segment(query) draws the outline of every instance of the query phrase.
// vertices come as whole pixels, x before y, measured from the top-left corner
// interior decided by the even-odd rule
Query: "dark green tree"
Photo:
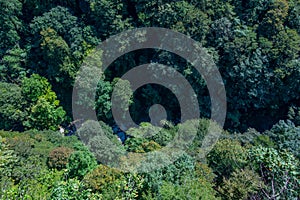
[[[277,148],[279,149],[283,149],[287,150],[299,159],[300,157],[300,151],[299,153],[300,145],[300,127],[296,127],[292,122],[288,120],[287,122],[281,120],[278,123],[274,125],[270,131],[266,131],[266,133],[265,134],[269,136],[274,142],[275,143]]]
[[[26,75],[25,62],[26,64],[26,52],[22,49],[17,46],[7,51],[3,57],[0,66],[0,81],[2,81],[12,83],[19,83],[22,78]]]
[[[96,32],[99,37],[103,39],[121,32],[127,29],[132,28],[131,20],[128,16],[127,18],[126,15],[127,11],[125,6],[126,6],[125,2],[120,0],[111,0],[113,1],[107,0],[99,1],[91,0],[90,3],[91,14],[90,19],[92,23],[96,29]]]
[[[0,129],[9,130],[22,130],[22,122],[24,119],[26,115],[26,113],[23,108],[24,104],[25,101],[23,95],[22,97],[21,89],[18,85],[2,82],[0,82]]]
[[[77,177],[81,179],[89,172],[96,168],[97,164],[97,162],[95,156],[89,151],[87,147],[80,143],[74,147],[75,151],[70,155],[69,160],[67,166],[68,172],[68,176],[71,178]]]
[[[19,17],[22,15],[22,2],[18,0],[14,0],[10,1],[1,0],[0,3],[0,14],[1,12],[0,21],[1,25],[0,30],[0,58],[4,55],[6,51],[11,49],[15,46],[18,45],[20,39],[20,33],[23,27],[22,22]]]

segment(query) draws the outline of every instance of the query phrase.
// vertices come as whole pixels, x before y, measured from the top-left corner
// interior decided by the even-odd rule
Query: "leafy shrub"
[[[0,172],[1,176],[0,177],[0,181],[2,178],[2,174],[9,176],[12,172],[13,168],[17,163],[18,159],[14,151],[9,149],[5,139],[0,136]]]
[[[155,142],[153,141],[148,141],[150,142],[146,142],[142,143],[142,147],[145,152],[149,152],[154,151],[161,149],[161,146]]]
[[[61,181],[56,183],[51,192],[51,199],[56,200],[79,200],[88,199],[95,200],[99,200],[103,199],[102,196],[103,195],[92,193],[89,189],[85,189],[83,183],[81,182],[77,179],[70,179],[66,181]]]
[[[4,187],[1,187],[0,196],[1,199],[20,199],[20,197],[24,198],[25,199],[50,199],[51,192],[50,189],[54,186],[56,182],[60,180],[62,176],[62,172],[53,171],[49,171],[46,169],[41,169],[43,170],[38,170],[38,174],[33,178],[26,177],[24,176],[21,180],[17,182],[11,179],[7,179],[7,177],[3,180],[4,182]]]
[[[149,152],[161,149],[161,146],[157,143],[156,142],[151,140],[152,141],[147,141],[146,139],[140,138],[130,138],[125,141],[125,146],[129,152],[142,153]]]
[[[79,141],[77,137],[76,136],[72,136],[64,137],[59,131],[47,130],[41,131],[31,130],[24,133],[29,134],[30,134],[32,138],[35,138],[35,135],[38,134],[42,135],[45,141],[52,143],[55,146],[61,146],[70,148],[74,148],[74,145],[78,143]]]
[[[97,193],[101,193],[104,199],[134,199],[137,197],[140,190],[142,188],[143,180],[138,174],[124,173],[116,169],[103,165],[99,165],[98,167],[84,177],[83,182],[87,188],[91,189],[92,191]]]
[[[134,137],[139,138],[144,138],[150,140],[152,140],[162,146],[164,146],[168,144],[174,137],[175,133],[174,130],[175,128],[174,127],[168,128],[162,128],[154,126],[151,124],[146,122],[142,122],[144,123],[141,123],[139,128],[132,128],[127,131],[127,134]]]
[[[34,139],[32,139],[29,135],[25,134],[24,135],[20,134],[19,135],[8,139],[8,142],[10,146],[15,152],[18,156],[25,158],[27,158],[33,154],[32,151],[32,150],[34,147],[35,143]]]
[[[154,193],[158,193],[159,190],[164,181],[171,182],[175,184],[182,184],[184,180],[182,180],[186,177],[189,177],[194,175],[195,163],[194,159],[187,154],[183,154],[176,160],[172,163],[167,164],[169,165],[164,166],[162,163],[169,159],[164,157],[163,156],[158,154],[159,158],[156,158],[154,154],[152,157],[146,158],[150,160],[146,160],[142,162],[147,163],[142,166],[143,171],[150,170],[146,173],[147,172],[141,174],[143,175],[145,181],[144,183],[144,187],[145,191],[150,190]],[[152,162],[156,159],[163,160],[158,164],[162,164],[162,166],[152,166]]]
[[[218,199],[215,195],[216,195],[216,193],[210,184],[206,182],[199,182],[198,180],[194,179],[186,179],[182,185],[177,185],[170,182],[164,182],[159,192],[161,199],[166,200],[178,200],[203,199],[207,199],[211,200]]]
[[[197,162],[195,166],[195,176],[199,178],[200,179],[202,179],[209,182],[209,183],[213,183],[214,179],[216,175],[214,174],[212,169],[206,164],[201,162]]]
[[[144,143],[148,141],[142,138],[128,138],[125,142],[125,146],[127,150],[127,151],[132,152],[139,153],[143,153],[145,152],[142,146],[143,142]]]
[[[142,176],[138,174],[134,173],[126,173],[125,176],[125,181],[123,181],[121,185],[122,197],[124,199],[139,199],[141,192],[143,189],[144,180]]]
[[[237,200],[246,199],[252,194],[258,192],[263,185],[262,181],[260,179],[259,175],[254,172],[254,171],[247,169],[236,169],[231,175],[228,179],[224,178],[223,181],[222,185],[218,187],[218,192],[222,195],[222,199],[231,200]]]
[[[197,119],[189,120],[176,126],[177,132],[176,138],[183,138],[183,141],[178,140],[178,141],[183,143],[184,144],[180,146],[186,147],[189,154],[195,157],[202,159],[214,145],[217,140],[218,140],[220,135],[224,132],[223,129],[220,128],[218,124],[208,119],[200,118],[202,119]]]
[[[222,176],[228,177],[234,170],[242,168],[247,164],[247,150],[236,140],[223,139],[218,141],[208,156],[208,162],[209,164],[217,175]]]
[[[69,158],[73,151],[74,150],[69,148],[63,147],[58,147],[50,152],[48,159],[48,163],[47,163],[50,168],[55,168],[59,170],[66,168],[68,161]]]
[[[97,166],[97,162],[95,157],[85,146],[81,145],[80,144],[70,156],[69,159],[67,166],[68,172],[69,177],[73,178],[74,177],[83,178],[85,174],[86,174],[92,170]]]
[[[260,174],[261,177],[267,187],[262,189],[261,194],[271,199],[281,198],[286,199],[296,199],[296,196],[299,195],[299,182],[300,184],[299,175],[300,174],[299,167],[299,160],[294,157],[291,153],[284,151],[279,151],[273,148],[268,148],[260,146],[256,146],[249,149],[249,156],[251,163],[256,171]]]
[[[300,127],[296,127],[292,122],[288,120],[287,122],[281,120],[276,124],[274,125],[270,131],[266,131],[265,135],[267,135],[273,140],[276,145],[278,149],[285,149],[294,154],[299,160],[300,156]]]
[[[107,166],[103,165],[99,165],[99,166],[89,173],[84,177],[83,182],[87,188],[93,189],[91,190],[95,192],[100,192],[104,190],[104,189],[108,187],[112,187],[118,181],[120,181],[124,179],[124,177],[123,173],[117,170],[118,169],[111,168]]]
[[[254,140],[254,146],[259,146],[259,145],[267,147],[275,147],[274,141],[267,135],[261,135],[257,136]]]

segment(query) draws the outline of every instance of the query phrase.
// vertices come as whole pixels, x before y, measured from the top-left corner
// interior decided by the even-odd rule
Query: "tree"
[[[73,152],[69,158],[68,165],[67,163],[68,176],[71,178],[77,177],[80,179],[81,179],[89,172],[93,170],[97,166],[97,162],[95,156],[89,151],[87,147],[86,147],[81,144],[79,144],[73,148],[76,150]]]
[[[289,1],[289,13],[286,21],[289,27],[293,29],[297,30],[298,34],[300,34],[300,17],[298,13],[300,12],[300,4],[299,0],[295,0],[293,1]]]
[[[108,121],[110,120],[112,116],[111,109],[111,96],[113,88],[112,84],[108,81],[101,79],[98,83],[96,94],[96,100],[95,104],[98,119],[104,121]]]
[[[57,148],[52,150],[49,155],[48,160],[48,164],[49,168],[55,168],[59,170],[66,168],[66,166],[68,162],[69,157],[73,151],[73,149],[63,147],[59,147]]]
[[[288,1],[284,0],[276,0],[270,4],[269,9],[265,15],[259,28],[259,33],[264,36],[267,37],[271,37],[276,34],[280,31],[284,29],[284,23],[288,15],[289,6]]]
[[[36,74],[34,74],[29,77],[30,78],[25,77],[22,81],[21,89],[22,95],[29,104],[37,102],[38,98],[42,96],[52,92],[51,90],[51,86],[47,79]]]
[[[223,46],[224,45],[228,42],[232,40],[234,35],[233,24],[228,18],[224,17],[223,17],[212,22],[210,31],[208,35],[207,36],[208,44],[216,48],[216,49]]]
[[[31,21],[30,26],[32,34],[38,34],[42,31],[47,29],[50,28],[54,30],[61,36],[67,35],[69,34],[68,32],[73,28],[78,26],[77,21],[78,20],[76,16],[73,16],[67,8],[59,6],[53,8],[48,12],[44,12],[42,16],[37,16]]]
[[[82,23],[76,16],[72,15],[70,10],[64,7],[58,6],[53,8],[48,12],[43,13],[43,15],[36,17],[32,20],[30,24],[31,32],[35,40],[39,38],[40,32],[49,29],[53,29],[57,33],[57,37],[60,36],[67,44],[70,49],[69,56],[73,55],[71,60],[75,65],[80,64],[87,52],[93,47],[97,45],[99,41],[95,37],[93,32],[93,28]],[[32,48],[33,54],[39,53],[39,49]],[[35,47],[34,43],[32,46]]]
[[[152,140],[162,146],[166,146],[174,137],[176,132],[176,128],[172,127],[173,128],[164,128],[158,127],[146,122],[144,122],[140,124],[139,128],[130,128],[127,132],[126,130],[126,134],[132,136],[133,138],[137,138],[147,140]],[[130,147],[132,147],[131,144]]]
[[[71,91],[76,73],[80,67],[85,56],[87,56],[93,47],[97,45],[99,41],[94,35],[92,27],[87,26],[75,16],[71,14],[71,11],[64,7],[58,6],[46,12],[41,16],[36,16],[29,25],[31,33],[30,38],[35,42],[28,45],[30,47],[29,60],[30,69],[32,73],[37,73],[48,78],[59,98],[68,112],[71,113],[71,106],[70,102],[72,97]]]
[[[37,0],[34,0],[30,1],[24,1],[23,4],[23,8],[22,12],[24,16],[23,17],[26,22],[30,22],[35,16],[40,16],[46,12],[58,6],[62,7],[67,8],[73,13],[77,15],[75,16],[80,16],[84,17],[84,14],[86,14],[89,12],[88,3],[86,0],[69,0],[65,1],[61,0],[45,1]]]
[[[250,25],[252,26],[256,24],[260,24],[263,19],[265,14],[268,10],[272,2],[268,0],[251,0],[244,2],[240,5],[236,7],[238,10],[237,14],[239,15],[242,20],[246,22]]]
[[[60,124],[64,121],[66,112],[64,111],[62,107],[58,107],[59,105],[57,100],[53,102],[49,102],[49,98],[48,100],[47,97],[39,97],[39,98],[35,105],[32,106],[30,110],[30,114],[28,117],[28,121],[25,122],[24,125],[29,127],[30,128],[35,128],[39,130],[46,130],[44,129],[56,130],[59,124]],[[55,98],[56,100],[56,95]]]
[[[93,190],[91,191],[103,193],[104,191],[109,189],[114,190],[115,194],[113,195],[116,195],[121,192],[119,187],[118,189],[117,185],[121,183],[120,182],[124,181],[125,177],[124,174],[116,169],[103,165],[99,165],[99,166],[89,173],[84,177],[83,182],[87,188],[89,188]]]
[[[210,168],[206,164],[198,162],[194,166],[193,171],[187,173],[181,176],[181,181],[178,182],[169,180],[163,182],[160,188],[158,196],[164,199],[219,199],[217,196],[216,190],[214,190],[214,184],[213,180],[215,176]],[[179,163],[183,164],[182,162]]]
[[[103,199],[101,194],[96,194],[91,192],[90,189],[85,189],[85,187],[81,181],[75,178],[73,179],[69,179],[65,181],[57,181],[57,182],[54,186],[51,191],[51,196],[50,198],[54,200],[67,200],[71,199],[78,200],[84,199],[99,200]]]
[[[24,65],[26,61],[26,52],[22,49],[17,46],[7,51],[3,57],[0,66],[0,81],[2,81],[10,83],[19,83],[22,78],[26,75],[26,70]]]
[[[78,135],[83,143],[91,150],[97,159],[97,161],[105,165],[114,166],[114,164],[118,164],[119,157],[125,153],[125,150],[121,143],[117,138],[117,136],[113,134],[112,130],[109,126],[102,122],[88,120],[82,125],[78,131]]]
[[[218,192],[222,195],[222,199],[231,200],[235,200],[246,199],[250,197],[252,195],[256,193],[261,189],[262,185],[259,175],[255,172],[251,170],[247,169],[236,169],[231,175],[228,179],[224,178],[223,181],[222,185],[218,187]]]
[[[227,126],[234,127],[239,127],[240,130],[244,130],[249,126],[257,128],[259,130],[265,130],[271,127],[281,117],[277,110],[297,97],[293,93],[289,95],[290,91],[298,91],[295,86],[298,82],[297,78],[299,75],[296,55],[299,51],[298,34],[293,30],[288,29],[280,31],[269,39],[258,35],[255,28],[245,26],[240,23],[235,23],[233,29],[233,34],[231,39],[218,49],[222,54],[219,62],[220,70],[226,82],[228,101],[228,108],[229,112]],[[268,115],[270,124],[263,124],[256,120],[259,118],[266,118]],[[241,127],[241,121],[245,126]],[[294,89],[286,89],[290,87]]]
[[[1,143],[6,145],[0,145],[5,148],[0,151],[0,157],[5,154],[4,159],[8,154],[5,153],[12,153],[13,162],[9,162],[0,158],[0,165],[3,166],[1,160],[6,164],[3,172],[1,166],[0,183],[1,187],[0,194],[0,199],[16,199],[20,198],[41,199],[50,198],[52,189],[54,189],[56,184],[61,181],[64,177],[63,171],[51,170],[47,169],[47,158],[50,152],[60,144],[56,143],[57,139],[61,142],[70,138],[71,137],[62,137],[59,133],[51,131],[43,132],[30,130],[25,132],[10,132],[0,131],[2,138]],[[74,145],[74,141],[68,139],[68,145]],[[75,142],[78,142],[77,137]]]
[[[175,200],[204,199],[217,200],[216,193],[210,184],[196,180],[186,179],[188,180],[185,180],[183,185],[177,185],[170,182],[164,182],[160,190],[160,193],[161,199],[166,200]]]
[[[158,195],[161,188],[164,182],[164,181],[174,183],[172,184],[179,185],[184,185],[184,183],[186,179],[184,178],[192,178],[194,173],[195,167],[195,163],[194,159],[190,156],[186,154],[181,154],[183,155],[179,156],[177,160],[170,164],[162,167],[158,169],[155,169],[154,166],[151,166],[152,164],[153,161],[156,161],[156,159],[162,159],[161,163],[162,162],[164,162],[168,160],[168,158],[155,158],[156,154],[152,154],[152,157],[146,158],[150,160],[144,160],[145,163],[149,163],[149,166],[144,165],[142,166],[143,170],[151,169],[151,167],[154,168],[153,169],[147,173],[142,173],[143,176],[145,181],[144,188],[145,192],[147,190],[151,190],[154,194]],[[151,160],[152,162],[148,162]],[[155,166],[156,168],[159,166]]]
[[[238,169],[240,169],[246,166],[248,161],[247,160],[247,150],[243,147],[241,145],[238,141],[234,140],[224,139],[218,141],[212,150],[208,155],[208,157],[207,157],[209,165],[219,177],[218,176],[219,180],[222,176],[227,177],[229,177],[232,172]]]
[[[276,145],[278,149],[284,149],[288,151],[293,154],[293,155],[299,159],[300,159],[300,154],[299,150],[300,148],[300,127],[296,127],[292,122],[288,120],[287,122],[281,120],[276,124],[274,125],[270,131],[266,131],[265,135],[267,135],[273,140]]]
[[[22,27],[22,22],[19,17],[21,16],[22,10],[22,4],[19,0],[15,0],[9,1],[1,0],[0,3],[0,14],[1,12],[0,21],[1,25],[0,30],[0,57],[2,57],[6,51],[11,49],[19,43],[20,38],[20,34]]]
[[[21,89],[18,85],[9,83],[1,82],[0,83],[0,129],[9,130],[22,130],[22,122],[26,115],[26,111],[25,113],[23,109],[24,103],[24,97],[22,96]]]
[[[149,10],[145,14],[144,10],[138,14],[142,24],[148,24],[151,26],[155,26],[173,29],[174,30],[186,34],[190,36],[194,39],[200,42],[204,42],[205,37],[207,32],[210,21],[206,13],[201,10],[193,5],[185,1],[178,1],[176,2],[167,2],[160,5],[158,2],[158,8]],[[149,2],[146,6],[150,6]]]
[[[112,35],[114,35],[124,30],[128,29],[132,27],[130,18],[125,18],[126,14],[125,6],[123,1],[119,0],[115,0],[111,1],[109,0],[97,1],[91,0],[90,4],[91,14],[91,19],[92,23],[96,29],[97,34],[100,38],[104,39]]]
[[[289,62],[298,58],[299,58],[300,44],[300,36],[295,30],[287,28],[285,30],[279,31],[277,35],[276,35],[272,38],[274,43],[271,56],[273,56],[274,61],[277,65],[277,66],[281,68]],[[288,74],[289,70],[287,69],[283,71],[286,71]]]
[[[62,37],[58,36],[55,30],[49,28],[40,32],[41,36],[41,41],[40,45],[42,58],[41,62],[41,66],[38,70],[39,73],[47,77],[50,81],[58,83],[64,83],[71,84],[70,80],[74,79],[75,75],[76,69],[74,65],[71,61],[70,49],[67,44]],[[42,69],[45,68],[47,69]]]
[[[59,102],[55,93],[51,90],[51,86],[47,80],[47,79],[40,76],[34,73],[30,78],[23,78],[21,89],[22,89],[22,94],[27,101],[26,109],[28,113],[27,118],[23,121],[23,125],[28,128],[34,128],[40,130],[50,129],[53,130],[57,130],[58,125],[64,121],[66,112],[59,106]]]
[[[111,100],[114,107],[114,109],[115,113],[112,113],[120,116],[117,116],[124,120],[126,120],[126,117],[125,112],[128,112],[129,110],[130,105],[133,103],[132,96],[132,91],[130,83],[128,80],[124,80],[117,78],[115,78],[112,84],[114,89],[112,94],[112,98]]]

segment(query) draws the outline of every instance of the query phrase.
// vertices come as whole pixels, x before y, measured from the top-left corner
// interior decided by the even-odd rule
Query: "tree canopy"
[[[237,199],[299,199],[300,193],[300,140],[300,0],[175,0],[26,0],[0,0],[0,195],[0,199],[140,199]],[[209,119],[213,113],[213,104],[204,74],[199,73],[190,61],[174,53],[163,49],[147,48],[131,51],[114,60],[103,71],[105,52],[97,51],[99,44],[121,32],[144,27],[161,27],[183,34],[199,43],[199,47],[209,55],[219,71],[226,90],[227,113],[224,128]],[[175,70],[192,86],[201,118],[183,121],[180,101],[189,95],[176,98],[176,91],[187,90],[185,84],[173,85],[171,89],[152,82],[132,91],[134,85],[124,77],[130,70],[146,64],[155,75],[162,74],[168,78],[155,76],[160,82],[173,77]],[[130,116],[139,127],[127,127],[114,118],[113,112],[122,113],[121,120]],[[131,44],[129,37],[121,40],[115,40],[121,46],[113,46],[121,52]],[[97,122],[80,116],[91,108],[96,111]],[[181,41],[176,41],[179,49],[189,53],[190,46]],[[73,119],[72,106],[80,106],[82,114]],[[144,41],[146,32],[136,32],[137,41]],[[210,137],[210,128],[219,136],[219,140]],[[89,81],[95,81],[95,94],[91,94],[94,88]],[[77,77],[81,67],[84,78]],[[79,95],[78,99],[73,102],[72,95]],[[206,149],[206,142],[215,144]],[[75,82],[80,90],[73,91]],[[173,35],[168,35],[164,41],[169,41]],[[159,112],[162,106],[165,111],[164,115]],[[102,78],[96,81],[95,74]],[[118,163],[124,167],[118,169]]]

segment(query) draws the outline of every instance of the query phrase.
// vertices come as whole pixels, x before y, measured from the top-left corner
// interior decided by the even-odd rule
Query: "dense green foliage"
[[[222,74],[226,88],[228,104],[228,111],[226,127],[232,130],[245,130],[249,127],[265,130],[271,128],[279,119],[286,118],[290,107],[299,107],[299,80],[300,76],[299,63],[300,38],[299,33],[299,0],[271,0],[242,2],[233,0],[212,2],[207,0],[196,2],[188,0],[184,1],[116,1],[81,0],[77,1],[56,1],[48,2],[38,1],[22,2],[15,0],[8,2],[1,0],[1,27],[0,44],[1,50],[0,77],[1,81],[20,85],[23,78],[35,73],[47,78],[66,112],[71,115],[71,98],[72,86],[76,73],[84,59],[99,42],[121,31],[137,27],[147,27],[152,26],[169,28],[188,35],[202,44],[213,57]],[[99,85],[96,102],[97,106],[98,118],[112,124],[108,98],[111,94],[113,79],[119,77],[132,67],[152,61],[170,65],[184,74],[191,83],[198,96],[200,108],[204,116],[209,117],[209,95],[203,80],[188,63],[172,53],[154,50],[140,50],[125,55],[116,60],[105,73],[106,77]],[[148,121],[147,110],[154,104],[168,105],[168,114],[169,120],[175,120],[178,116],[178,102],[171,94],[162,99],[160,95],[166,92],[164,88],[149,84],[139,89],[139,93],[135,94],[132,106],[132,115],[137,122]],[[4,129],[23,130],[20,126],[9,126]],[[269,119],[264,123],[259,122],[264,119]],[[39,104],[46,103],[41,100]]]
[[[135,199],[232,199],[265,199],[272,200],[287,199],[295,200],[300,198],[300,11],[300,0],[175,0],[66,0],[43,1],[39,0],[0,0],[0,183],[0,199],[55,199],[59,200],[108,199],[130,200]],[[114,61],[106,70],[102,72],[102,52],[94,54],[96,46],[102,41],[123,31],[141,27],[163,27],[182,33],[199,42],[212,57],[222,76],[226,89],[228,111],[224,129],[217,129],[218,125],[207,119],[211,114],[211,100],[204,80],[191,63],[171,52],[155,49],[142,49],[125,54]],[[131,83],[120,78],[133,67],[150,63],[158,63],[171,66],[183,75],[193,88],[197,96],[202,118],[180,122],[181,113],[178,100],[167,88],[154,84],[146,84],[131,94]],[[79,86],[86,89],[75,104],[83,108],[94,107],[99,122],[88,120],[81,124],[81,119],[72,119],[72,90],[78,70],[88,55],[95,55],[94,61],[83,63],[88,67],[84,72],[87,77],[93,79],[94,72],[89,66],[96,63],[102,76],[98,83],[95,97],[85,105],[81,100],[89,98],[90,87],[85,80],[79,80]],[[191,136],[197,124],[198,128],[191,143],[185,144],[186,151],[166,166],[152,166],[152,160],[158,160],[162,164],[170,159],[166,154],[159,158],[159,152],[180,136]],[[124,141],[113,132],[111,126],[115,124],[112,114],[112,92],[118,102],[117,111],[129,111],[138,128],[127,127]],[[204,158],[202,146],[210,125],[222,136]],[[165,107],[168,120],[160,122],[163,127],[151,123],[150,108],[157,103]],[[131,163],[145,162],[138,169],[142,171],[131,170]],[[129,168],[123,171],[115,167],[118,161]],[[141,159],[146,152],[150,155],[145,161]],[[57,130],[62,127],[66,128],[64,133]],[[79,130],[71,129],[80,123]],[[187,135],[178,135],[179,130]],[[112,166],[104,165],[110,162]]]
[[[34,74],[27,78],[25,77],[22,81],[20,86],[10,83],[1,82],[0,88],[1,90],[1,124],[0,129],[16,129],[21,130],[26,129],[30,129],[34,128],[40,130],[50,129],[53,130],[57,130],[57,126],[65,120],[65,115],[66,113],[60,105],[56,95],[52,90],[52,88],[47,79],[36,74]]]
[[[221,137],[228,138],[219,140],[207,157],[207,165],[205,161],[199,162],[192,157],[197,146],[194,142],[191,147],[191,155],[183,154],[172,164],[145,173],[125,172],[101,164],[97,166],[96,158],[75,136],[66,137],[57,132],[49,131],[29,131],[22,133],[1,131],[0,156],[1,185],[0,198],[12,199],[20,197],[50,199],[171,199],[244,199],[248,198],[271,199],[281,198],[290,199],[296,198],[299,193],[299,159],[280,146],[269,147],[264,145],[273,144],[267,139],[261,139],[261,135],[254,131],[246,133],[248,140],[242,135],[237,135],[232,139],[228,139],[232,135],[225,134]],[[146,152],[159,150],[161,146],[150,138],[140,139],[132,136],[124,145],[128,152]],[[129,131],[135,135],[144,134],[155,129],[152,125],[147,124],[140,129]],[[171,134],[174,128],[163,129],[164,134]],[[114,137],[101,121],[104,126],[104,130],[109,137]],[[277,127],[283,126],[283,122],[279,122],[271,131],[277,131]],[[200,120],[200,126],[205,127],[208,120]],[[199,135],[205,135],[206,129],[199,129]],[[168,137],[161,137],[159,141],[169,141]],[[87,131],[92,130],[83,127],[79,132]],[[144,168],[152,167],[144,164]],[[132,159],[139,159],[135,155]]]

